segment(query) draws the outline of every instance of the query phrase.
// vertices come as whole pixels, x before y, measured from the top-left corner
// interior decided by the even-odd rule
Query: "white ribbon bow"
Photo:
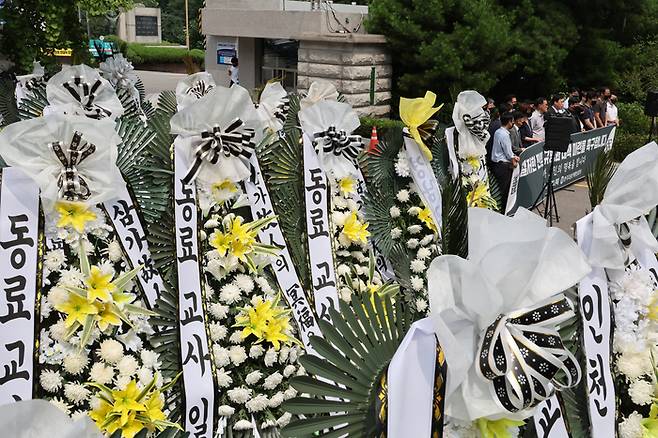
[[[194,176],[205,183],[227,180],[237,183],[249,178],[252,172],[249,157],[253,151],[254,146],[262,140],[262,124],[252,102],[248,91],[242,87],[235,85],[230,88],[217,86],[213,92],[180,110],[171,118],[171,133],[181,135],[181,140],[187,142],[188,162],[195,163]]]
[[[351,135],[352,132],[360,126],[359,118],[349,104],[345,103],[329,101],[321,101],[316,104],[299,111],[299,118],[302,129],[307,136],[315,141],[315,147],[321,168],[327,173],[332,174],[338,179],[348,176],[357,176],[356,158],[363,148],[360,137]]]
[[[300,101],[300,105],[302,110],[322,101],[337,101],[339,96],[336,87],[331,82],[323,80],[312,82],[305,96]]]
[[[459,144],[458,153],[460,157],[464,159],[470,156],[476,156],[480,157],[486,155],[486,144],[490,136],[488,129],[491,115],[482,108],[486,103],[486,99],[476,91],[470,90],[460,92],[454,107],[452,116],[455,127],[459,134]]]
[[[585,248],[592,266],[616,269],[623,269],[628,257],[627,248],[637,255],[640,248],[658,252],[658,242],[653,235],[644,215],[658,205],[658,145],[654,141],[626,156],[608,183],[602,202],[593,211],[592,241],[590,248]]]
[[[175,92],[176,95],[177,107],[179,111],[200,99],[211,93],[216,88],[216,84],[212,75],[206,72],[200,72],[188,76],[178,82]]]
[[[428,268],[428,279],[431,314],[439,342],[445,354],[448,372],[446,391],[446,415],[465,421],[473,421],[479,418],[526,418],[532,414],[534,405],[551,394],[554,387],[568,386],[578,381],[579,375],[573,375],[574,360],[562,346],[555,327],[573,313],[561,296],[555,296],[578,282],[590,269],[580,249],[567,234],[555,228],[547,228],[544,220],[522,208],[513,219],[484,209],[470,208],[469,213],[469,260],[450,255],[437,257]],[[568,371],[572,376],[564,382],[554,380],[556,369]],[[542,381],[530,385],[524,379],[542,373]],[[531,369],[526,359],[545,362],[544,366]],[[491,356],[486,348],[492,342],[497,351]],[[503,406],[505,397],[513,399],[507,407]],[[532,350],[532,356],[525,355],[522,349]]]
[[[96,120],[85,117],[59,114],[52,114],[46,116],[27,120],[11,124],[0,133],[0,153],[7,164],[21,169],[37,183],[41,191],[41,197],[45,205],[51,206],[59,200],[84,201],[93,205],[112,198],[117,187],[124,183],[116,164],[118,154],[117,147],[121,140],[114,130],[114,122],[108,119]]]
[[[59,113],[74,115],[81,115],[96,119],[108,118],[114,120],[122,115],[124,111],[123,107],[114,89],[110,83],[99,75],[98,71],[86,65],[74,65],[76,66],[65,67],[48,81],[46,88],[46,93],[49,106],[44,109],[44,114]]]
[[[273,83],[267,83],[261,94],[257,110],[259,116],[266,129],[272,132],[277,132],[282,129],[289,109],[289,100],[287,92],[278,81]]]

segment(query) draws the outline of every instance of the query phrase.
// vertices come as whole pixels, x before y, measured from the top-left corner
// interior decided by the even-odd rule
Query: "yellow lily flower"
[[[247,315],[241,315],[236,318],[236,325],[243,326],[242,337],[243,339],[253,334],[255,336],[259,339],[263,339],[265,330],[269,321],[274,319],[275,315],[274,311],[272,309],[272,303],[270,300],[262,301],[262,299],[258,298],[255,305],[247,310]]]
[[[356,182],[354,178],[348,176],[338,180],[338,185],[340,193],[344,196],[346,196],[355,192],[355,188]]]
[[[139,389],[135,380],[132,380],[126,387],[126,389],[112,391],[112,398],[114,401],[112,412],[121,414],[121,422],[122,428],[130,419],[130,415],[136,412],[141,412],[146,411],[146,406],[136,400],[141,391]]]
[[[89,412],[89,416],[96,424],[101,429],[102,425],[106,422],[107,418],[112,410],[112,405],[108,403],[104,400],[100,398],[100,402],[99,407]],[[105,429],[110,435],[119,428],[119,423],[112,423]]]
[[[474,171],[478,170],[480,167],[480,158],[477,156],[472,155],[474,156],[468,156],[466,159],[467,163],[472,167]]]
[[[654,295],[652,299],[649,304],[648,317],[650,320],[654,321],[658,321],[658,291],[654,291]]]
[[[419,220],[420,220],[424,223],[426,227],[435,233],[438,231],[435,223],[431,215],[431,211],[428,207],[424,207],[419,213],[418,216]]]
[[[412,99],[406,98],[400,98],[400,104],[399,109],[400,117],[408,128],[409,133],[419,146],[428,160],[432,160],[432,155],[430,149],[424,142],[418,129],[418,127],[422,125],[434,115],[442,106],[434,107],[436,100],[436,96],[432,91],[427,91],[424,97]]]
[[[104,274],[98,266],[92,266],[89,277],[84,281],[87,286],[87,298],[92,302],[97,299],[102,302],[106,302],[111,301],[112,295],[116,288],[112,281],[112,274]]]
[[[370,235],[370,231],[367,231],[368,223],[362,223],[358,220],[356,212],[352,212],[345,221],[344,226],[342,231],[349,240],[355,243],[359,243],[367,244],[367,239]]]
[[[87,222],[95,220],[97,217],[95,213],[90,211],[87,204],[80,202],[74,202],[60,201],[55,204],[55,208],[59,215],[59,219],[56,225],[57,227],[62,228],[71,225],[78,233],[82,233]]]
[[[471,207],[479,207],[486,208],[486,203],[485,198],[489,197],[489,192],[485,184],[479,182],[475,187],[467,196],[468,206]]]
[[[160,391],[154,391],[151,395],[149,399],[145,402],[146,409],[145,413],[151,422],[160,421],[166,420],[166,416],[162,410],[164,403],[160,396]]]
[[[287,318],[280,318],[270,321],[264,333],[264,337],[266,341],[273,344],[275,350],[278,351],[280,347],[280,343],[288,343],[293,339],[285,333],[289,327],[289,323]]]
[[[490,420],[483,418],[479,418],[476,422],[481,434],[483,438],[512,438],[512,434],[510,432],[510,428],[522,426],[525,422],[512,420],[504,418],[496,420]]]
[[[119,316],[113,311],[113,307],[115,307],[110,304],[106,304],[97,303],[93,304],[97,307],[98,311],[96,318],[98,326],[101,331],[105,331],[110,325],[117,326],[121,326],[121,320]]]
[[[223,257],[229,249],[231,245],[231,235],[229,234],[223,233],[219,231],[216,231],[211,234],[209,241],[210,245],[216,249]]]
[[[133,413],[129,416],[129,420],[121,427],[122,431],[122,438],[133,438],[145,427],[144,423],[135,419],[136,415],[137,414]]]
[[[234,327],[243,327],[242,336],[243,339],[253,334],[259,341],[257,342],[266,341],[272,344],[277,351],[280,347],[280,343],[289,343],[296,340],[288,335],[290,326],[289,321],[289,315],[290,311],[278,306],[278,298],[275,300],[269,299],[264,301],[260,298],[254,303],[253,307],[242,309],[241,313],[236,317],[236,323]]]
[[[98,313],[98,309],[95,305],[91,303],[85,298],[73,293],[69,293],[68,299],[63,303],[55,305],[55,309],[67,315],[65,322],[66,327],[70,327],[77,321],[80,325],[84,325],[88,315],[95,315]]]

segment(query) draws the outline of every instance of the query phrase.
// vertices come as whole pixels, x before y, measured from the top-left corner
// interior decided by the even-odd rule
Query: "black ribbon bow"
[[[82,134],[76,131],[73,135],[72,139],[68,148],[68,158],[64,148],[64,143],[60,141],[51,143],[51,147],[63,167],[58,177],[57,182],[59,190],[59,197],[68,201],[82,201],[86,200],[91,196],[91,192],[87,183],[76,167],[97,150],[94,144],[82,141]]]
[[[82,82],[82,77],[76,76],[72,81],[68,81],[62,84],[62,85],[81,105],[86,116],[95,119],[100,119],[111,115],[111,111],[95,103],[94,102],[97,96],[97,92],[102,84],[98,78],[91,86],[88,82]]]
[[[202,80],[200,80],[186,90],[186,94],[194,95],[198,99],[199,99],[208,94],[211,90],[215,88],[213,85],[209,84]]]
[[[247,167],[251,168],[252,166],[249,160],[255,149],[255,145],[254,141],[255,131],[249,128],[240,129],[243,123],[238,117],[224,131],[218,126],[213,127],[212,132],[204,130],[201,134],[202,141],[197,147],[195,153],[195,159],[182,181],[185,185],[193,180],[197,175],[200,169],[201,164],[205,161],[216,165],[221,157],[235,157],[240,159]],[[252,171],[252,175],[256,172]]]
[[[363,148],[362,139],[359,135],[348,135],[345,130],[337,130],[335,126],[329,126],[325,131],[319,132],[314,134],[314,139],[316,152],[322,151],[326,153],[332,153],[337,156],[343,156],[356,165],[357,157]]]
[[[491,381],[496,399],[505,410],[515,412],[535,406],[551,396],[554,388],[562,389],[574,386],[579,382],[581,373],[577,361],[564,345],[555,326],[571,318],[574,314],[572,305],[566,297],[561,296],[542,303],[529,309],[520,310],[506,315],[500,315],[487,329],[478,351],[478,374]]]

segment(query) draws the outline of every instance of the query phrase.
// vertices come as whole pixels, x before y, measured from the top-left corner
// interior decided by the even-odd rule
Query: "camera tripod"
[[[553,183],[553,174],[555,158],[555,151],[551,151],[551,160],[549,168],[548,177],[544,184],[535,201],[532,208],[533,209],[537,208],[542,199],[542,195],[547,194],[544,203],[544,210],[543,217],[548,220],[549,226],[553,226],[553,217],[555,217],[555,221],[559,223],[559,216]]]

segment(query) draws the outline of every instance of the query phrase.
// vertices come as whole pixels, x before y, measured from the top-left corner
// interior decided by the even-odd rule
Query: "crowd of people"
[[[541,97],[532,102],[518,102],[515,95],[506,96],[505,102],[497,107],[493,99],[487,99],[486,110],[492,115],[489,127],[490,138],[487,144],[487,162],[490,170],[498,181],[503,197],[503,206],[505,205],[514,167],[518,165],[520,155],[527,147],[545,140],[545,121],[551,117],[571,117],[574,132],[590,130],[606,126],[619,124],[618,111],[616,104],[617,98],[608,87],[597,90],[583,91],[573,88],[568,95],[562,93],[554,95],[549,99]]]

